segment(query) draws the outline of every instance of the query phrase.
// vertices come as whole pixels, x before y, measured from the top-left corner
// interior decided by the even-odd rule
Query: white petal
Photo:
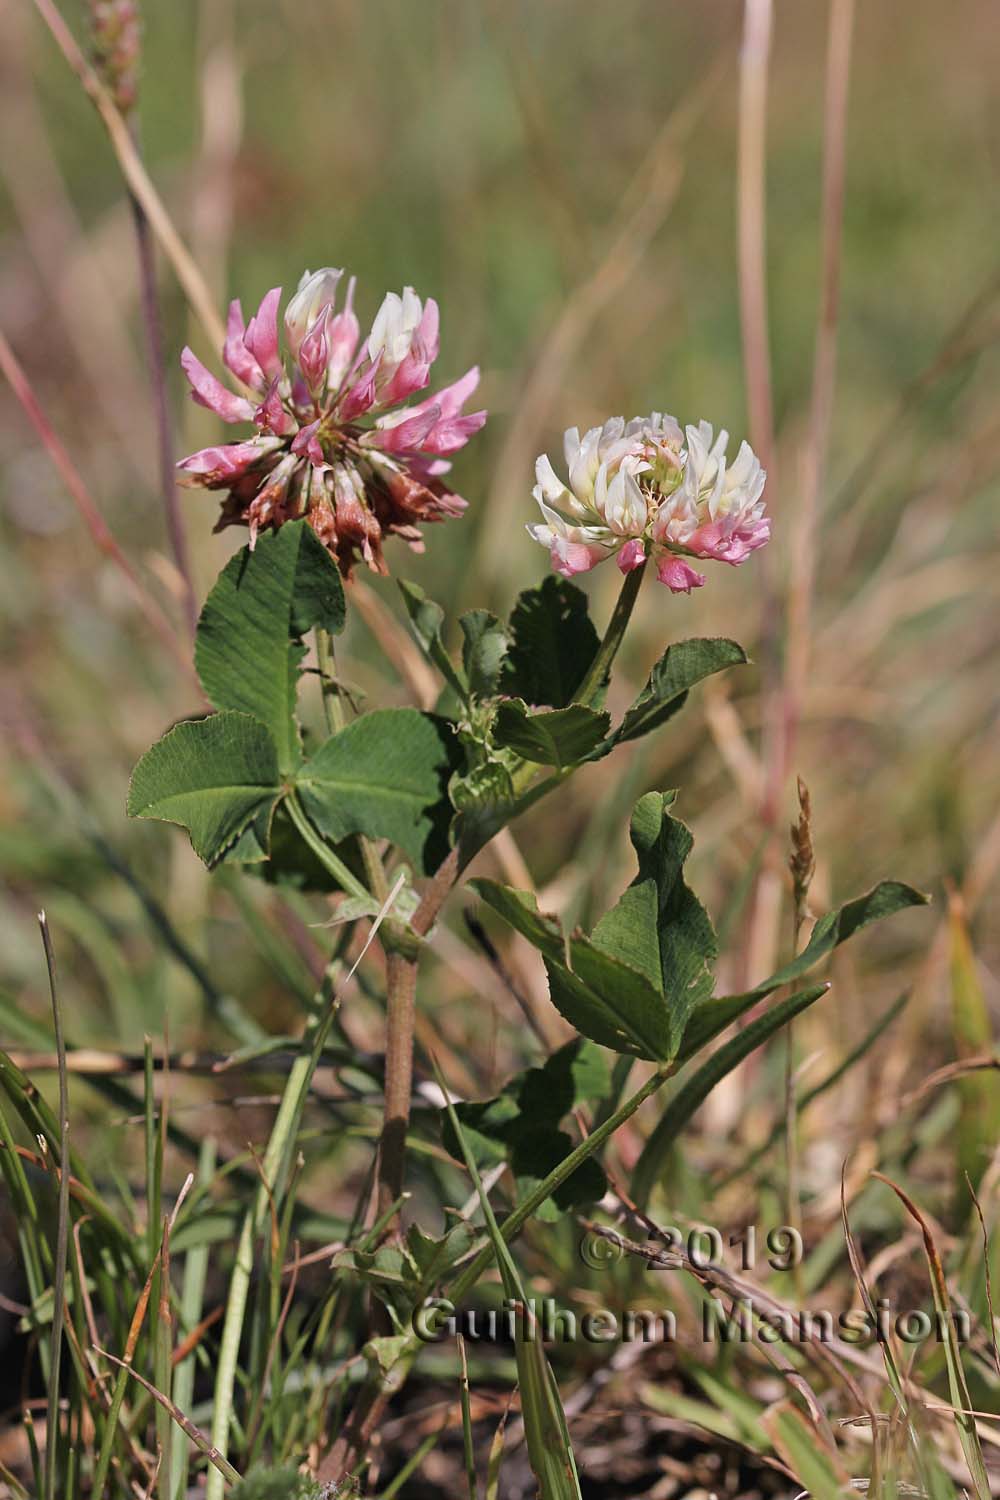
[[[548,456],[543,454],[537,458],[535,468],[536,479],[545,499],[551,503],[557,503],[567,492],[566,487],[556,474]]]
[[[594,482],[598,467],[598,451],[600,436],[600,428],[592,428],[585,433],[569,473],[570,488],[582,500],[589,500],[592,495]]]

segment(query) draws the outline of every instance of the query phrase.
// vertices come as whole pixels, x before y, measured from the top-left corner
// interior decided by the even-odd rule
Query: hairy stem
[[[407,1131],[410,1117],[419,943],[431,928],[456,881],[459,869],[458,852],[455,848],[440,867],[412,919],[409,932],[396,932],[388,939],[385,1110],[379,1149],[377,1205],[381,1217],[401,1195],[404,1176]]]
[[[387,961],[387,993],[384,1118],[379,1150],[378,1193],[378,1213],[383,1215],[400,1196],[403,1187],[406,1141],[411,1101],[418,959],[405,957],[401,952],[390,952]]]

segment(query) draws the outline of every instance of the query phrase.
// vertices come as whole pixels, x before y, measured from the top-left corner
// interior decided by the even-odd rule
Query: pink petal
[[[322,419],[318,419],[300,430],[294,439],[291,446],[293,453],[300,454],[305,453],[315,467],[325,467],[327,462],[325,454],[317,436]]]
[[[417,352],[411,351],[404,358],[385,387],[379,394],[379,405],[385,409],[405,400],[411,395],[427,387],[432,362],[424,358]]]
[[[667,552],[660,557],[657,567],[658,580],[663,583],[674,593],[682,592],[689,593],[694,588],[703,586],[706,580],[704,576],[693,569],[682,557]]]
[[[429,362],[433,363],[439,353],[439,306],[433,298],[428,298],[425,303],[421,319],[415,334],[415,343],[419,344]]]
[[[197,451],[179,462],[176,467],[183,472],[182,484],[215,486],[236,480],[273,452],[280,445],[274,440],[267,442],[248,442],[216,446]]]
[[[410,349],[380,394],[380,405],[388,408],[427,386],[431,367],[438,354],[439,344],[439,309],[434,299],[427,298],[419,324],[414,332]]]
[[[254,414],[254,421],[259,428],[279,436],[286,436],[297,430],[297,425],[293,417],[287,412],[282,403],[278,391],[279,381],[277,376],[269,386],[264,400],[257,408]]]
[[[222,356],[224,364],[240,381],[254,389],[262,389],[265,383],[263,373],[254,357],[244,342],[245,327],[240,300],[234,299],[229,305],[227,321],[227,333]]]
[[[646,559],[646,554],[641,538],[632,538],[620,550],[617,557],[617,565],[623,574],[627,574],[643,564]]]
[[[475,413],[442,419],[434,425],[420,445],[423,451],[438,454],[445,454],[453,452],[463,447],[472,435],[483,427],[487,418],[487,412],[483,410]]]
[[[337,412],[340,420],[346,422],[368,411],[373,404],[376,377],[380,362],[376,359],[346,392],[338,403]]]
[[[458,380],[410,408],[411,412],[425,409],[431,405],[440,406],[443,418],[451,418],[459,413],[466,400],[468,400],[479,384],[480,374],[478,366],[474,366]]]
[[[420,450],[425,447],[425,442],[440,417],[440,409],[432,406],[391,426],[377,427],[365,435],[365,442],[388,453],[395,453]]]
[[[766,544],[770,538],[770,517],[764,516],[757,519],[727,524],[724,520],[706,524],[700,527],[686,540],[685,545],[697,556],[738,565],[745,561],[753,551]]]
[[[226,422],[235,423],[253,420],[253,408],[247,400],[231,392],[199,361],[190,348],[185,347],[181,356],[181,364],[192,387],[192,396],[196,402],[213,411]]]
[[[590,570],[606,559],[609,554],[607,549],[594,545],[569,541],[556,535],[551,544],[550,555],[553,569],[562,576],[571,577]]]
[[[315,394],[320,391],[326,379],[329,356],[329,339],[328,328],[331,310],[328,303],[321,311],[307,332],[301,343],[297,357],[299,367],[311,392]]]
[[[407,467],[410,473],[425,485],[449,472],[452,466],[447,460],[417,454],[407,457]]]
[[[281,373],[282,367],[279,350],[277,314],[281,296],[281,287],[271,288],[262,300],[256,316],[251,319],[245,332],[244,342],[266,377],[270,380]]]
[[[331,390],[336,390],[344,379],[356,351],[360,335],[360,326],[353,309],[355,278],[351,277],[349,282],[344,310],[333,318],[329,326],[329,382]]]
[[[477,388],[480,380],[480,371],[478,366],[473,366],[462,377],[440,391],[432,399],[441,406],[443,415],[448,417],[458,414],[465,403]]]

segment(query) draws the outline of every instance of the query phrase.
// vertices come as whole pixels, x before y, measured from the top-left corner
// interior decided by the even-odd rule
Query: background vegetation
[[[851,50],[835,400],[814,521],[807,503],[817,442],[810,417],[820,286],[827,8],[778,2],[767,86],[766,260],[774,430],[769,498],[775,540],[760,560],[685,598],[646,588],[616,691],[623,702],[676,635],[735,635],[757,665],[711,682],[672,733],[586,770],[481,861],[483,872],[537,887],[543,906],[589,922],[631,878],[626,813],[642,790],[683,785],[680,812],[697,836],[689,873],[728,939],[719,977],[726,989],[759,979],[794,941],[784,862],[797,772],[812,793],[816,912],[890,873],[934,894],[932,910],[906,913],[835,957],[835,992],[795,1029],[801,1093],[836,1071],[897,996],[910,997],[885,1034],[802,1114],[799,1167],[807,1256],[804,1279],[778,1288],[839,1309],[856,1295],[839,1217],[842,1164],[853,1220],[899,1305],[930,1305],[918,1231],[871,1167],[894,1175],[934,1218],[955,1292],[986,1320],[983,1252],[962,1171],[976,1177],[999,1276],[995,1072],[927,1087],[938,1066],[994,1052],[1000,936],[991,921],[1000,863],[996,723],[999,271],[996,248],[997,26],[988,0],[858,7]],[[146,163],[222,306],[329,262],[357,272],[362,317],[405,281],[442,303],[444,370],[480,362],[490,423],[456,465],[470,512],[391,564],[455,612],[476,602],[505,611],[546,564],[525,533],[535,453],[557,449],[563,427],[661,407],[688,421],[712,414],[768,452],[761,365],[740,333],[754,278],[738,234],[739,195],[754,191],[747,118],[740,122],[740,7],[735,4],[342,0],[183,3],[147,7],[139,112]],[[128,770],[167,721],[197,711],[194,691],[89,533],[17,403],[0,392],[4,755],[0,792],[2,1040],[51,1100],[49,1005],[35,911],[44,904],[56,942],[70,1042],[141,1060],[146,1037],[176,1053],[223,1055],[263,1031],[294,1036],[326,958],[325,903],[204,871],[182,838],[123,816]],[[129,206],[102,126],[31,7],[10,0],[1,12],[0,325],[142,583],[180,623],[182,590],[165,540]],[[602,1383],[576,1350],[559,1370],[582,1471],[594,1494],[684,1494],[700,1485],[739,1494],[785,1481],[745,1455],[789,1456],[755,1417],[784,1387],[758,1352],[715,1358],[697,1346],[645,1356]],[[685,1133],[658,1215],[737,1227],[785,1222],[781,1046],[721,1084]],[[540,1055],[515,999],[455,911],[421,989],[421,1078],[432,1046],[454,1091],[481,1098]],[[324,1068],[305,1120],[297,1231],[305,1253],[345,1236],[367,1172],[379,1115],[369,1074]],[[114,1214],[144,1224],[147,1144],[142,1085],[72,1078],[72,1132]],[[190,1056],[169,1074],[171,1121],[243,1168],[266,1140],[281,1072],[205,1075]],[[395,584],[375,580],[338,651],[348,677],[386,702],[413,702],[422,680],[405,656]],[[454,1360],[441,1357],[383,1433],[376,1487],[445,1419],[454,1437],[421,1458],[426,1482],[458,1490],[461,1443]],[[578,1225],[528,1232],[521,1261],[537,1287],[630,1296],[631,1261],[588,1274],[577,1258]],[[23,1329],[16,1231],[8,1227],[6,1402],[13,1413],[6,1464],[30,1473],[18,1412],[43,1390]],[[185,341],[210,356],[165,265],[162,302],[178,456],[217,438],[216,418],[183,399],[176,356]],[[383,1044],[378,963],[372,955],[344,995],[343,1041],[366,1066]],[[182,499],[199,600],[233,546],[233,533],[211,538],[212,502],[195,492]],[[516,938],[504,960],[548,1044],[565,1037],[535,955]],[[221,1299],[235,1208],[222,1192],[204,1312]],[[483,1355],[476,1420],[497,1429],[503,1368]],[[995,1415],[999,1385],[981,1334],[972,1399]],[[627,1174],[656,1112],[620,1132],[613,1160]],[[962,1475],[953,1422],[929,1417],[946,1468]],[[168,1202],[194,1162],[174,1143],[162,1163]],[[596,617],[610,611],[615,578],[588,581]],[[927,1351],[918,1375],[946,1393],[940,1351]],[[412,1184],[428,1214],[438,1167],[426,1166]],[[387,682],[372,625],[405,667]],[[779,727],[791,715],[800,728],[782,765]],[[983,1418],[987,1457],[997,1465],[1000,1425]],[[502,1494],[530,1493],[513,1457]],[[327,1261],[302,1286],[322,1297]]]

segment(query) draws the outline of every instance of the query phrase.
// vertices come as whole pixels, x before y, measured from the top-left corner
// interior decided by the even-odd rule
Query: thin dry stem
[[[140,298],[146,341],[157,436],[158,473],[167,534],[180,582],[184,614],[192,636],[197,623],[198,608],[191,570],[190,557],[176,478],[172,424],[165,374],[165,352],[157,289],[154,248],[148,219],[138,199],[130,194],[140,278]]]
[[[785,688],[785,734],[780,770],[782,784],[792,760],[810,660],[811,624],[820,505],[830,431],[835,386],[837,335],[840,300],[841,248],[851,47],[854,17],[854,0],[832,0],[829,26],[824,143],[821,292],[816,334],[808,437],[802,464],[802,481],[792,537],[793,549],[789,602]]]
[[[177,231],[161,198],[146,170],[126,122],[117,108],[111,95],[85,57],[53,0],[34,0],[35,7],[69,65],[97,110],[130,190],[141,205],[151,226],[212,346],[221,350],[225,340],[225,329],[201,272]]]
[[[768,308],[766,266],[766,179],[768,78],[773,9],[772,0],[746,0],[740,68],[738,186],[738,229],[740,312],[750,437],[773,486],[774,454],[773,408],[768,331]]]

